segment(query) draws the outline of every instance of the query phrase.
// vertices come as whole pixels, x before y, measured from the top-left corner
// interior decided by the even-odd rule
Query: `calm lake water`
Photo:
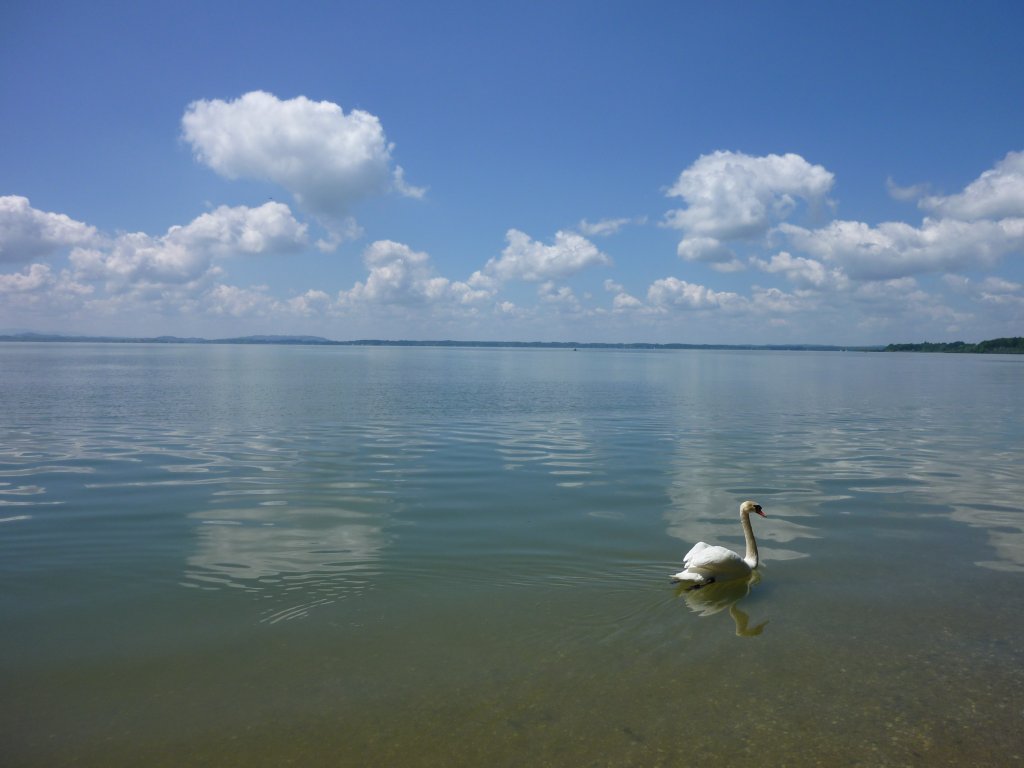
[[[0,762],[8,766],[684,766],[710,762],[800,766],[1004,766],[1024,762],[1024,358],[997,356],[782,352],[0,344]],[[753,582],[681,592],[668,578],[697,539],[742,548],[737,506],[748,497],[761,503],[769,517],[753,521],[764,564]]]

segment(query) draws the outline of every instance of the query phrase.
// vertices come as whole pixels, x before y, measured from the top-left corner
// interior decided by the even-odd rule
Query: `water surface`
[[[556,765],[674,765],[747,760],[773,765],[1009,765],[1024,756],[1024,615],[1020,610],[1024,573],[1024,424],[1020,406],[1024,361],[1013,357],[861,353],[8,344],[0,346],[0,739],[9,765]],[[715,591],[681,592],[667,578],[698,538],[742,548],[737,508],[746,497],[758,500],[770,517],[754,521],[764,563],[757,581]]]

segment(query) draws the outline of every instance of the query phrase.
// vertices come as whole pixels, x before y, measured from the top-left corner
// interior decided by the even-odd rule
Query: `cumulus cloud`
[[[9,293],[23,293],[37,290],[52,283],[52,274],[49,266],[42,264],[33,264],[20,273],[0,275],[0,294]]]
[[[615,294],[612,301],[612,309],[613,313],[619,313],[637,310],[642,310],[645,308],[642,301],[626,291],[623,285],[611,279],[606,279],[603,283],[603,287],[607,292]]]
[[[756,258],[750,261],[764,271],[782,273],[794,282],[813,287],[848,287],[848,281],[891,281],[923,274],[994,268],[1008,254],[1024,252],[1024,152],[1010,152],[991,169],[986,171],[957,194],[946,196],[927,196],[919,200],[919,206],[931,213],[917,226],[904,222],[886,222],[876,225],[855,221],[836,220],[821,228],[809,229],[781,221],[773,231],[787,240],[790,247],[811,258],[780,253],[767,262]],[[908,200],[924,194],[925,186],[899,188],[889,180],[890,195]]]
[[[218,173],[271,179],[285,185],[314,213],[318,194],[345,202],[324,219],[303,224],[284,203],[271,202],[258,207],[220,206],[162,234],[128,233],[105,235],[64,215],[35,210],[23,196],[0,197],[0,265],[9,264],[9,273],[0,275],[0,307],[18,323],[32,314],[83,318],[104,313],[122,319],[137,313],[175,317],[259,318],[331,333],[330,319],[346,315],[346,329],[387,327],[423,338],[447,328],[466,334],[486,327],[476,323],[492,312],[507,335],[583,327],[601,333],[594,320],[624,330],[639,324],[671,336],[684,322],[689,333],[727,334],[740,341],[784,325],[796,340],[873,334],[861,341],[938,328],[969,328],[980,337],[1011,334],[1024,320],[1024,287],[1015,271],[999,277],[992,269],[1009,256],[1024,253],[1024,152],[1011,152],[955,195],[933,195],[925,186],[901,187],[889,180],[890,195],[918,201],[925,217],[917,223],[836,221],[815,227],[802,218],[802,207],[828,203],[833,174],[794,155],[755,157],[722,151],[700,158],[681,174],[669,193],[686,204],[668,214],[664,223],[679,229],[678,257],[722,272],[751,266],[770,278],[734,292],[673,277],[662,278],[631,295],[618,273],[606,280],[599,305],[571,279],[593,266],[610,266],[613,261],[588,238],[609,236],[642,219],[586,220],[543,241],[509,228],[503,249],[463,282],[440,275],[429,255],[394,240],[378,239],[364,250],[365,277],[344,291],[313,289],[282,294],[265,285],[231,285],[226,282],[231,259],[332,248],[355,235],[359,227],[344,211],[361,196],[390,189],[415,198],[423,192],[407,184],[375,117],[366,114],[363,124],[329,104],[322,119],[326,134],[351,132],[351,145],[370,148],[344,172],[324,159],[330,139],[312,137],[301,115],[325,107],[303,99],[285,102],[261,93],[269,124],[284,132],[275,148],[256,118],[241,108],[251,94],[235,102],[197,102],[187,115],[229,140],[224,148],[205,134],[195,133],[193,148]],[[309,227],[328,230],[328,237],[312,243]],[[534,284],[533,299],[519,286],[507,286],[516,280]],[[273,164],[290,153],[295,163]],[[521,304],[502,294],[506,285]]]
[[[236,317],[259,315],[265,315],[277,308],[277,302],[267,294],[265,286],[253,288],[245,288],[224,284],[218,284],[207,291],[204,297],[206,311],[216,315],[226,315]]]
[[[590,241],[578,234],[570,232],[558,231],[552,244],[548,245],[531,239],[527,234],[511,228],[506,234],[507,245],[500,257],[489,260],[480,274],[476,273],[470,282],[481,286],[516,279],[531,282],[540,282],[568,277],[594,265],[611,265],[611,260]]]
[[[489,291],[475,288],[464,282],[450,280],[437,275],[427,253],[415,251],[405,244],[382,239],[371,244],[366,250],[363,257],[369,272],[366,282],[358,282],[350,289],[339,293],[338,302],[341,307],[362,304],[407,306],[429,304],[470,305],[488,298],[492,295]]]
[[[541,301],[547,304],[559,306],[566,311],[577,312],[582,309],[581,304],[570,287],[566,286],[557,287],[553,281],[548,281],[540,285],[537,293]]]
[[[687,261],[697,261],[710,263],[712,267],[721,271],[736,271],[743,267],[734,251],[715,238],[711,237],[688,237],[680,241],[677,248],[677,255]]]
[[[155,237],[142,233],[126,233],[98,247],[74,249],[70,255],[70,262],[82,278],[106,280],[114,285],[141,282],[153,284],[179,284],[193,281],[205,275],[211,268],[214,259],[240,254],[279,253],[293,252],[308,244],[306,226],[293,219],[289,207],[281,203],[269,202],[257,208],[222,206],[198,217],[186,226],[172,226],[164,236]]]
[[[270,93],[255,90],[232,101],[200,100],[189,105],[182,119],[183,135],[192,147],[196,158],[227,179],[248,178],[272,181],[287,189],[301,205],[315,214],[342,219],[357,201],[394,189],[407,196],[421,197],[424,191],[407,183],[401,168],[392,164],[392,150],[379,119],[366,111],[353,110],[346,114],[339,105],[328,101],[315,102],[303,96],[283,100]]]
[[[216,256],[229,256],[237,254],[288,253],[297,251],[308,243],[307,225],[299,222],[294,218],[288,206],[277,202],[269,202],[255,208],[220,206],[213,211],[201,215],[187,225],[172,227],[166,235],[166,240],[177,242],[191,249],[208,251]]]
[[[960,193],[948,196],[931,196],[923,198],[919,203],[920,207],[936,215],[970,221],[981,219],[1001,219],[1015,217],[1024,217],[1024,152],[1010,152],[992,168],[983,173]]]
[[[798,285],[820,289],[825,287],[840,288],[845,288],[849,282],[844,272],[839,268],[828,268],[818,260],[795,256],[783,251],[776,254],[768,261],[755,258],[750,261],[763,272],[783,274],[788,280]]]
[[[82,279],[109,281],[108,290],[119,290],[131,283],[143,281],[150,283],[183,283],[194,279],[206,272],[210,265],[210,254],[188,249],[181,244],[161,238],[155,238],[143,233],[128,233],[119,236],[109,247],[88,249],[80,248],[73,250],[69,260]]]
[[[943,280],[954,292],[971,298],[991,306],[1020,310],[1024,310],[1024,284],[1000,277],[991,276],[976,282],[962,275],[944,275]]]
[[[612,311],[618,313],[643,309],[643,302],[630,294],[623,291],[616,294],[613,299],[612,304]]]
[[[286,302],[288,309],[295,314],[307,317],[312,316],[323,311],[329,306],[331,299],[330,295],[323,291],[315,289],[311,289],[298,296],[293,297]]]
[[[701,157],[681,173],[666,195],[683,199],[687,207],[667,213],[665,225],[684,231],[687,238],[710,238],[718,241],[749,240],[765,234],[772,225],[789,217],[801,200],[812,203],[824,201],[833,184],[834,175],[819,165],[813,165],[797,154],[771,155],[757,157],[738,152],[718,151]],[[720,254],[710,251],[715,261],[720,259]]]
[[[97,238],[96,228],[72,219],[66,215],[37,210],[31,206],[29,199],[21,196],[0,196],[0,262],[21,263],[51,255],[62,247],[86,244]]]
[[[972,320],[971,313],[960,311],[946,304],[943,297],[923,290],[914,278],[904,277],[888,280],[876,281],[857,284],[848,296],[852,314],[862,318],[861,325],[865,327],[871,326],[897,328],[904,332],[913,325],[938,323],[952,333],[963,323]]]
[[[93,287],[76,281],[66,269],[56,273],[49,265],[35,263],[16,273],[10,274],[0,274],[0,308],[8,313],[17,313],[17,317],[21,320],[28,318],[29,314],[40,311],[47,315],[57,312],[75,310],[93,291]],[[13,318],[15,314],[8,314]]]
[[[673,277],[667,277],[653,282],[647,291],[648,302],[652,307],[663,310],[675,309],[692,310],[701,310],[739,307],[744,301],[737,293],[715,291],[702,285],[692,283]]]
[[[991,267],[1007,254],[1024,248],[1024,218],[1003,219],[998,221],[984,220],[925,219],[919,228],[902,222],[886,222],[874,227],[861,222],[849,221],[835,221],[823,228],[811,230],[784,223],[777,228],[797,250],[803,251],[821,261],[840,266],[850,278],[861,280],[883,280],[921,273],[951,271],[975,267]]]

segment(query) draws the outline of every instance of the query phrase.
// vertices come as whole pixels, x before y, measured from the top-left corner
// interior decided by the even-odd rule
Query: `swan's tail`
[[[684,582],[695,587],[703,586],[713,582],[714,578],[693,570],[686,569],[671,576],[672,582]]]

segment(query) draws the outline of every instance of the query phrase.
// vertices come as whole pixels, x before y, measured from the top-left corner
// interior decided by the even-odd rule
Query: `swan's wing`
[[[746,565],[741,557],[735,552],[724,547],[708,545],[704,542],[698,542],[687,554],[684,558],[683,564],[685,570],[697,570],[706,569],[719,570],[740,564]]]

